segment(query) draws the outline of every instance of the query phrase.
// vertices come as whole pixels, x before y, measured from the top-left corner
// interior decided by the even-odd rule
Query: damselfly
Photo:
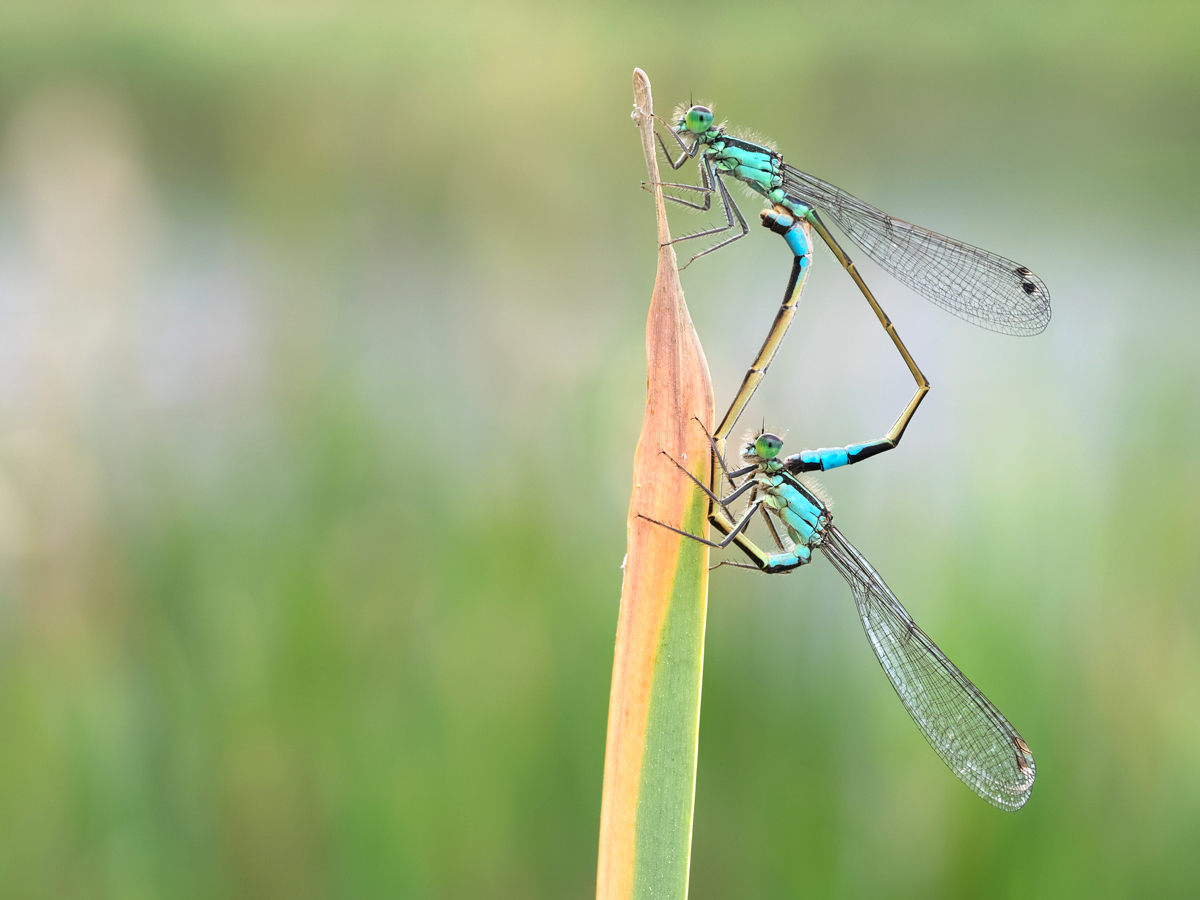
[[[702,185],[664,183],[669,187],[704,194],[701,204],[668,195],[667,199],[695,209],[709,210],[714,193],[721,202],[727,224],[674,239],[671,243],[719,234],[737,229],[737,233],[694,255],[690,262],[747,235],[749,228],[723,180],[731,176],[799,219],[808,219],[866,295],[871,296],[849,259],[827,229],[816,211],[824,212],[875,262],[911,289],[959,317],[993,331],[1018,335],[1039,334],[1050,320],[1050,300],[1045,284],[1026,267],[990,252],[895,218],[833,185],[787,164],[780,153],[767,146],[729,133],[724,124],[715,125],[712,110],[702,105],[679,108],[669,132],[683,152],[678,160],[672,159],[660,132],[655,133],[671,168],[678,169],[689,159],[698,159]]]
[[[731,472],[714,444],[714,454],[734,490],[721,498],[672,458],[673,462],[708,495],[725,539],[717,543],[648,517],[649,521],[712,547],[721,549],[736,541],[754,565],[731,562],[722,563],[776,573],[788,572],[810,562],[813,548],[821,551],[850,584],[866,636],[899,698],[938,755],[963,782],[982,798],[1003,810],[1017,810],[1028,800],[1035,777],[1035,763],[1030,749],[1015,728],[915,623],[876,571],[833,524],[828,504],[799,474],[845,464],[846,449],[810,451],[779,459],[783,441],[773,433],[759,432],[740,449],[743,466]],[[748,523],[761,513],[779,550],[768,554],[743,536]],[[748,492],[746,509],[736,520],[729,505]],[[776,520],[789,538],[786,545],[775,526]]]

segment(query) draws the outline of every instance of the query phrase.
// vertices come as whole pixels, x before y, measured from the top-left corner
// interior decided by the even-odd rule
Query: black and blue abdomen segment
[[[809,239],[803,228],[798,227],[803,217],[794,218],[785,214],[780,213],[777,209],[768,209],[761,212],[762,224],[774,233],[781,235],[796,257],[800,259],[802,269],[806,268],[811,264],[812,248]]]
[[[823,448],[815,450],[804,450],[783,460],[784,469],[789,472],[824,471],[852,464],[893,448],[896,444],[892,441],[885,438],[851,445],[839,448]]]

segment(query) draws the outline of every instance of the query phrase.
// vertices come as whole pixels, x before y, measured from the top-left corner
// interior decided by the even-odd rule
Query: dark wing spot
[[[1023,277],[1032,275],[1032,271],[1023,266],[1022,266],[1015,269],[1015,273]]]
[[[1038,286],[1034,283],[1030,281],[1022,281],[1022,288],[1026,293],[1031,295],[1039,292]]]

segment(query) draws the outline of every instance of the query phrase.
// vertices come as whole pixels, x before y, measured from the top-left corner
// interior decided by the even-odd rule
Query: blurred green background
[[[825,478],[839,522],[922,624],[1020,728],[1037,755],[1039,783],[1023,812],[1003,815],[976,798],[945,770],[902,710],[863,639],[848,589],[824,561],[783,580],[723,568],[712,577],[691,897],[1193,897],[1200,893],[1200,361],[1195,277],[1200,229],[1200,6],[1190,3],[667,4],[223,2],[17,2],[0,6],[0,895],[17,898],[585,898],[593,893],[606,716],[632,455],[644,401],[644,321],[655,265],[653,210],[630,108],[632,67],[649,72],[660,113],[695,93],[733,123],[770,134],[791,161],[894,213],[1023,261],[1050,284],[1055,320],[1039,338],[1011,339],[973,329],[863,266],[934,387],[898,452]],[[794,329],[747,419],[787,431],[789,451],[882,435],[912,391],[906,372],[830,255],[822,252]],[[683,283],[724,404],[774,316],[790,264],[782,243],[756,228],[747,240],[686,270]],[[674,210],[676,234],[706,221]]]

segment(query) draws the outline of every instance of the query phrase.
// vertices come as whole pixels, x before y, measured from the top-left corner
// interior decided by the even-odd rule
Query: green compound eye
[[[782,449],[783,443],[782,439],[776,435],[769,433],[764,433],[757,438],[754,445],[756,454],[761,458],[765,460],[774,459]]]
[[[707,131],[713,122],[713,113],[708,108],[701,106],[692,106],[685,115],[684,120],[685,127],[691,132],[697,134],[701,134]]]

